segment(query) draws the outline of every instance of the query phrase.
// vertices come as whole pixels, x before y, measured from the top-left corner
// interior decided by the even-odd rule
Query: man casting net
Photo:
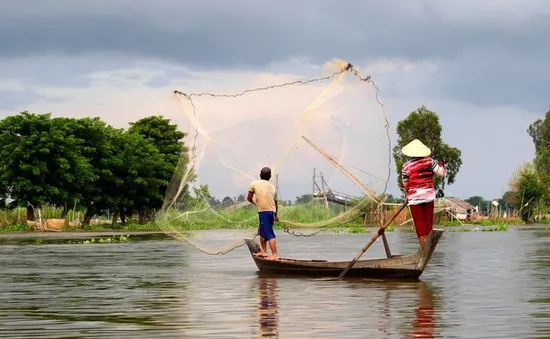
[[[260,171],[266,166],[270,171],[269,183],[274,187],[278,208],[276,212],[275,233],[282,229],[291,234],[307,234],[302,230],[298,233],[294,229],[324,230],[332,227],[381,223],[384,212],[382,208],[391,170],[391,151],[388,122],[376,88],[371,78],[362,74],[351,64],[338,60],[325,64],[319,77],[307,77],[284,74],[262,74],[243,79],[233,79],[232,89],[209,93],[196,93],[180,90],[174,91],[174,97],[182,112],[182,118],[178,123],[187,136],[180,160],[166,191],[164,204],[156,219],[162,230],[176,239],[183,241],[208,254],[223,254],[243,244],[243,238],[229,239],[223,248],[210,248],[207,239],[195,234],[191,236],[188,231],[214,228],[249,229],[252,237],[260,230],[261,217],[259,208],[248,201],[251,183],[260,180]]]

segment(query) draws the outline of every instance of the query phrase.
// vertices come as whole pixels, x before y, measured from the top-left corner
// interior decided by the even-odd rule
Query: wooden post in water
[[[387,258],[391,258],[391,252],[388,241],[386,237],[385,233],[382,233],[383,244]]]
[[[314,196],[316,183],[315,182],[316,174],[316,170],[314,167],[313,171],[312,186],[312,199]]]
[[[323,193],[325,200],[325,205],[327,210],[329,209],[327,195],[326,196],[325,186],[325,182],[324,177],[322,171],[320,172],[321,180],[321,189]]]
[[[391,252],[388,241],[386,237],[385,233],[382,234],[383,243],[385,251],[387,258],[390,258],[391,256]],[[382,226],[384,223],[385,217],[385,213],[384,205],[380,204],[377,209],[379,210],[380,219]],[[395,216],[397,217],[397,216],[399,213]]]

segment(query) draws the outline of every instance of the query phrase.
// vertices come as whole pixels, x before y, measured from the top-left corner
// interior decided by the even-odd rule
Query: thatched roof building
[[[478,215],[477,208],[465,201],[452,197],[446,197],[438,200],[438,207],[444,208],[448,213],[455,218],[462,220],[467,219],[476,218]]]

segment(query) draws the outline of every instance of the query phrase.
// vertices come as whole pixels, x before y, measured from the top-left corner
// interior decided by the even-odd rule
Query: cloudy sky
[[[445,142],[463,150],[463,165],[454,185],[448,188],[447,194],[464,198],[475,195],[493,198],[504,194],[510,174],[517,165],[533,157],[533,147],[526,130],[529,124],[542,117],[549,107],[550,79],[550,43],[546,35],[550,32],[550,6],[543,0],[517,1],[508,0],[494,1],[469,0],[441,2],[422,0],[396,1],[296,1],[238,0],[226,1],[124,0],[112,1],[0,0],[0,113],[2,117],[25,110],[62,116],[99,116],[117,128],[148,115],[162,114],[189,128],[189,121],[170,91],[233,93],[258,85],[264,86],[294,79],[304,79],[326,75],[332,68],[325,64],[336,58],[350,62],[375,81],[390,123],[392,143],[396,140],[395,125],[410,112],[423,105],[439,113]],[[297,135],[302,112],[331,82],[326,80],[323,87],[312,86],[268,96],[267,92],[255,98],[220,102],[203,99],[196,113],[199,120],[208,116],[213,120],[201,122],[208,135],[219,143],[217,150],[208,149],[201,170],[203,183],[209,183],[217,196],[234,195],[245,189],[250,175],[256,175],[257,167],[280,159]],[[382,112],[369,88],[362,96],[349,75],[338,90],[346,95],[310,114],[318,126],[310,128],[310,137],[332,155],[346,157],[348,163],[383,173],[387,150],[384,145]],[[306,157],[295,160],[294,165],[280,171],[281,192],[289,199],[311,190],[311,170],[320,165],[328,174],[335,170],[325,160]],[[271,139],[270,155],[265,157],[265,148],[243,141],[252,130],[255,140]],[[273,118],[276,110],[288,120],[273,121],[272,135],[266,134],[264,116]],[[239,170],[216,167],[213,163],[218,151]],[[335,190],[347,192],[356,187],[348,179],[334,179]],[[224,148],[231,140],[243,144],[232,153]],[[347,126],[345,146],[337,124],[337,120]],[[395,176],[392,172],[389,191],[396,193]],[[231,173],[230,185],[220,172]],[[366,112],[364,121],[360,121],[357,112]],[[328,146],[327,137],[338,146]]]

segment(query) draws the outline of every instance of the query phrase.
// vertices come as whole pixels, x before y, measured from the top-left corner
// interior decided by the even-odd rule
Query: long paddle
[[[349,264],[339,276],[338,279],[342,279],[349,270],[364,253],[377,239],[380,235],[384,234],[384,230],[386,229],[408,204],[408,200],[406,199],[405,201],[398,211],[378,230],[371,239],[369,243],[361,249],[361,250]]]

